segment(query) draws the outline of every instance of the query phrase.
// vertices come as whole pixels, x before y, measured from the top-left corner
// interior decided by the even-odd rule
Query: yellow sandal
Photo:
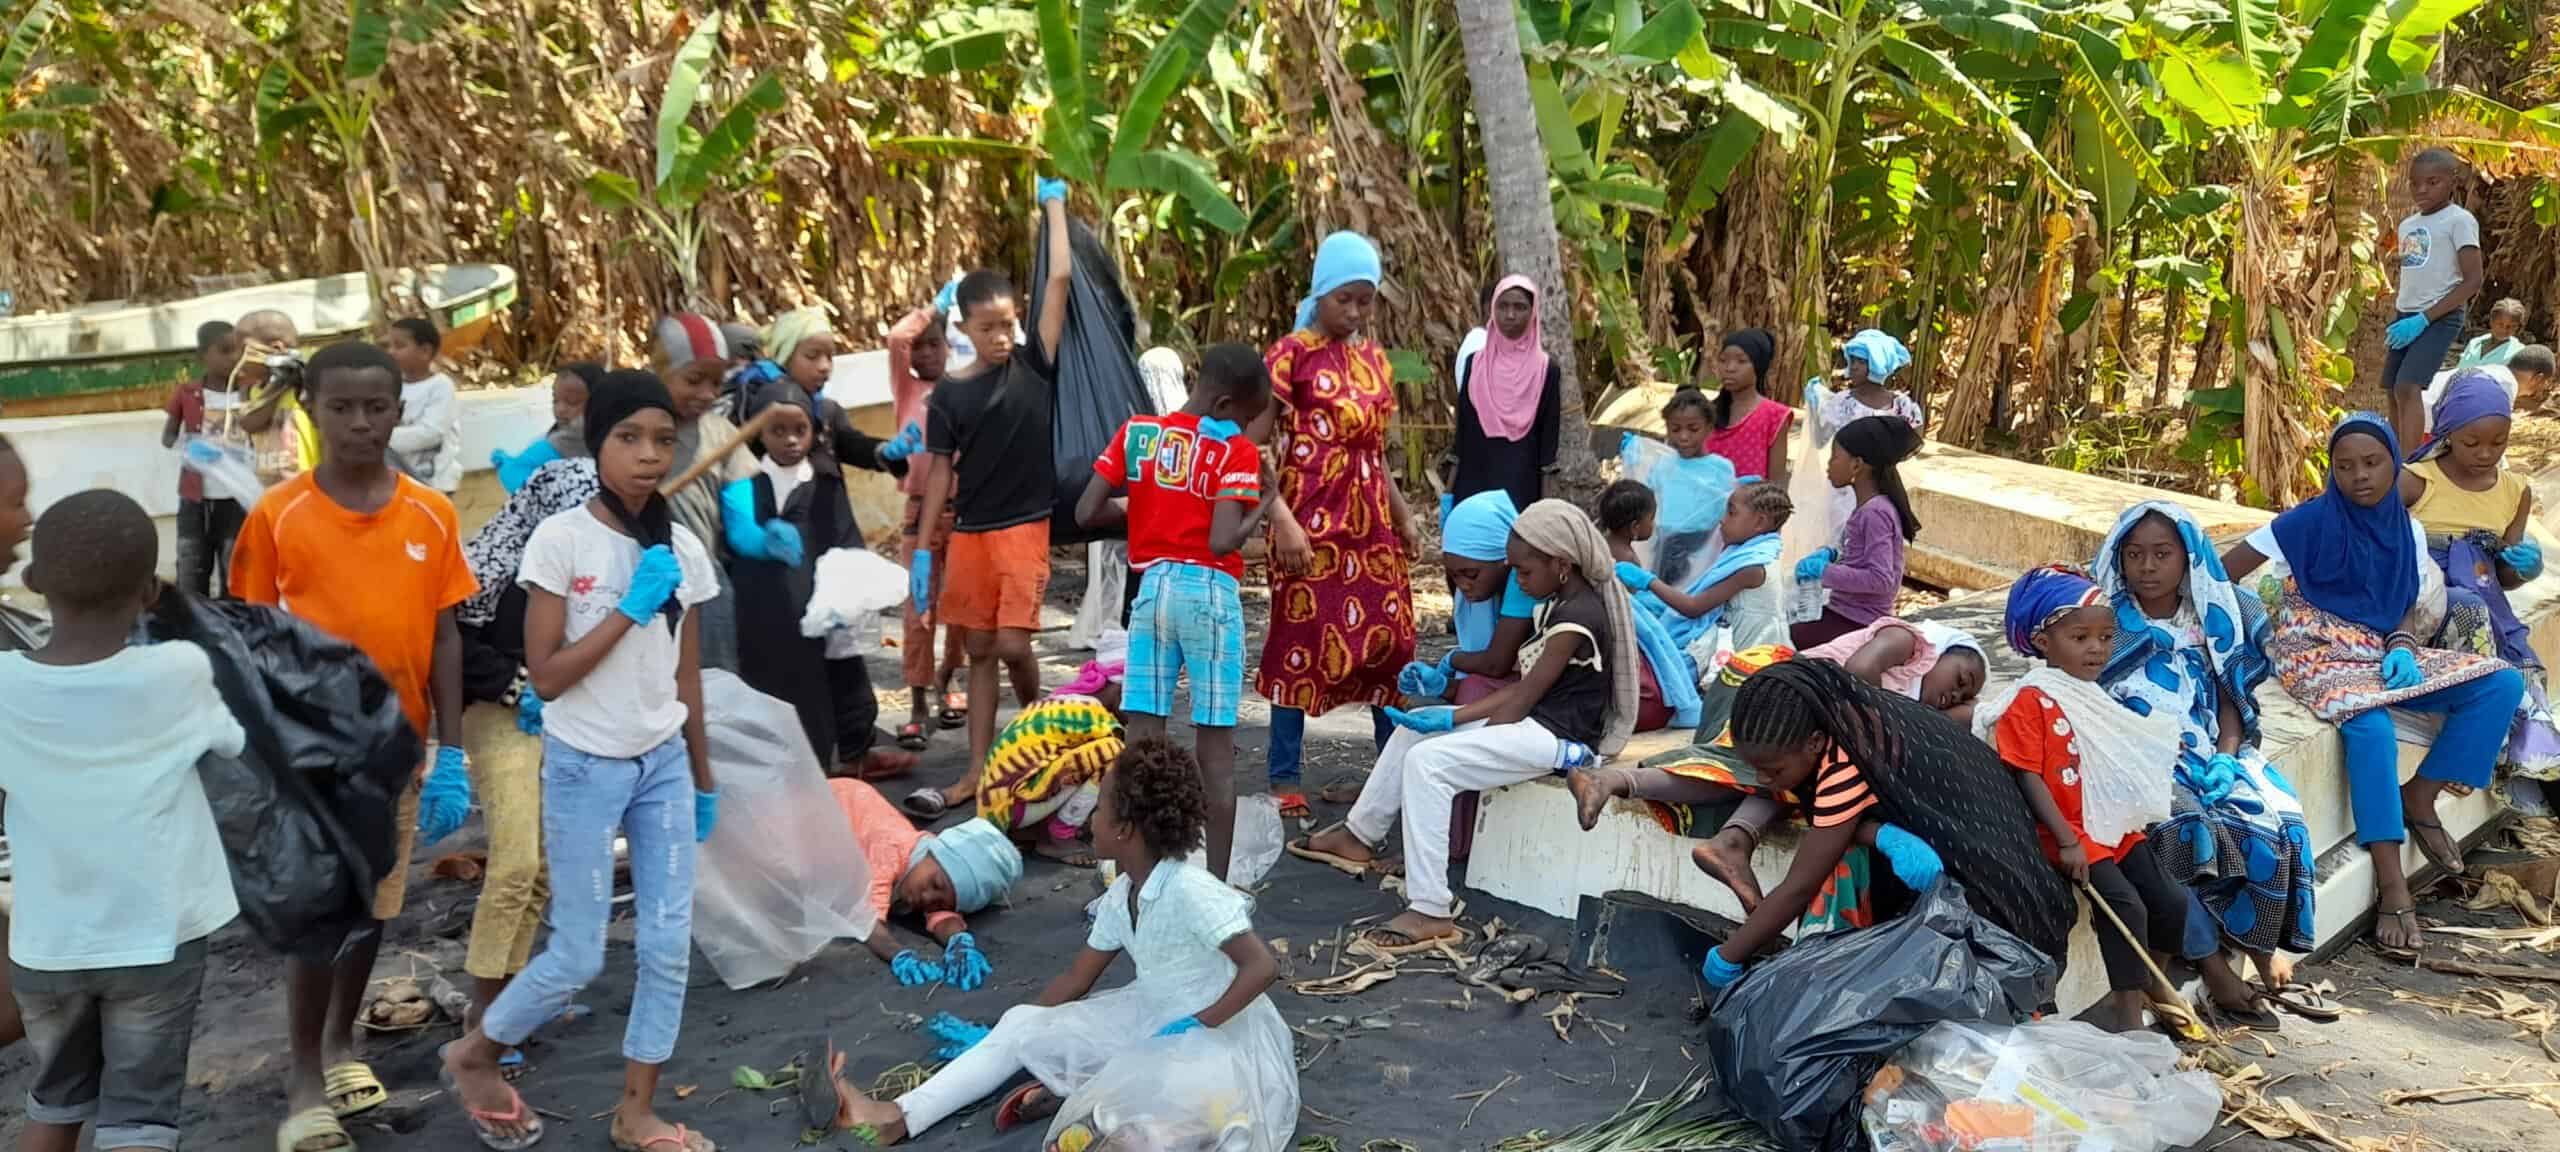
[[[352,1152],[355,1143],[328,1107],[315,1107],[290,1116],[278,1129],[275,1140],[276,1152]]]
[[[389,1100],[389,1094],[372,1069],[362,1061],[346,1061],[326,1067],[323,1079],[324,1093],[330,1102],[329,1108],[336,1118],[342,1120],[363,1114],[381,1106]]]

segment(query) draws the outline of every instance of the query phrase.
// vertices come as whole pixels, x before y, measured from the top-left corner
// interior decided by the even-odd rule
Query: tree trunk
[[[2163,307],[2162,328],[2158,356],[2148,404],[2151,409],[2159,409],[2165,402],[2174,349],[2180,344],[2183,333],[2186,288],[2183,278],[2170,282]]]
[[[1572,309],[1549,190],[1545,147],[1538,134],[1516,23],[1516,7],[1508,0],[1457,0],[1456,9],[1485,164],[1497,250],[1506,272],[1528,276],[1540,286],[1542,344],[1560,371],[1562,417],[1554,489],[1557,496],[1587,505],[1601,487],[1576,366],[1572,332]]]

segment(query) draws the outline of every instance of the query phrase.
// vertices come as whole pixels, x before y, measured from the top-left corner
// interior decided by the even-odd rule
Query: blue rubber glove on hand
[[[2415,341],[2427,328],[2429,321],[2423,313],[2414,313],[2393,322],[2386,330],[2386,342],[2390,349],[2403,349]]]
[[[991,1032],[991,1028],[955,1016],[947,1012],[940,1012],[927,1021],[923,1027],[928,1035],[943,1042],[931,1052],[934,1059],[944,1061],[953,1060],[966,1053]]]
[[[948,315],[956,309],[956,293],[961,278],[955,277],[948,281],[938,292],[932,303],[935,311]]]
[[[543,701],[528,683],[520,689],[517,707],[516,724],[520,731],[529,735],[541,735],[542,729]]]
[[[718,795],[716,791],[696,791],[695,796],[696,843],[702,843],[709,838],[717,822],[718,814]]]
[[[2205,762],[2201,769],[2191,773],[2189,786],[2195,793],[2200,804],[2211,807],[2223,801],[2240,784],[2241,778],[2237,760],[2229,754],[2216,754]]]
[[[919,425],[911,422],[895,437],[880,447],[879,456],[884,463],[893,463],[905,460],[922,446],[922,433]]]
[[[1206,1027],[1194,1016],[1187,1016],[1164,1025],[1154,1035],[1158,1038],[1182,1035]]]
[[[462,747],[438,746],[433,767],[419,793],[418,830],[423,843],[434,844],[460,829],[466,819],[472,795],[467,758]]]
[[[1799,561],[1794,573],[1797,584],[1810,584],[1818,582],[1826,570],[1838,558],[1836,549],[1826,547],[1809,554]]]
[[[1438,706],[1421,708],[1409,711],[1390,706],[1383,710],[1392,723],[1416,732],[1428,735],[1450,732],[1455,728],[1454,707]]]
[[[1701,973],[1708,987],[1713,990],[1721,990],[1728,987],[1741,977],[1744,967],[1726,959],[1719,946],[1710,948],[1701,968]]]
[[[676,591],[682,579],[681,565],[668,545],[653,545],[643,551],[618,610],[636,625],[646,625],[656,616]]]
[[[2396,691],[2416,687],[2423,681],[2413,650],[2406,648],[2395,648],[2386,655],[2381,664],[2381,678],[2386,689]]]
[[[1943,873],[1943,863],[1936,851],[1926,842],[1915,835],[1890,823],[1883,823],[1876,830],[1875,847],[1887,860],[1894,874],[1906,886],[1916,892],[1924,892],[1934,886]]]
[[[1068,195],[1068,184],[1062,179],[1041,178],[1036,184],[1036,198],[1039,203],[1044,204],[1054,201],[1063,201]]]
[[[944,970],[941,964],[923,960],[912,948],[900,951],[891,961],[892,973],[903,987],[919,987],[940,982],[944,979]]]
[[[1448,679],[1436,664],[1414,661],[1407,664],[1399,673],[1398,686],[1400,693],[1410,697],[1433,698],[1445,697],[1449,689]]]
[[[1616,578],[1632,593],[1638,593],[1650,590],[1655,580],[1654,573],[1638,564],[1628,561],[1619,561],[1615,567]]]
[[[920,549],[913,554],[910,563],[910,591],[911,601],[919,617],[929,615],[931,611],[932,565],[932,552]]]
[[[2500,561],[2516,571],[2518,575],[2527,580],[2537,579],[2543,570],[2543,554],[2538,542],[2528,537],[2514,545],[2500,550],[2498,557]]]
[[[992,975],[992,966],[976,945],[973,934],[964,931],[953,935],[945,944],[943,957],[944,983],[955,990],[972,991],[982,986],[988,976]]]
[[[789,521],[778,518],[764,522],[762,529],[763,542],[767,555],[774,560],[788,566],[797,567],[804,559],[804,543],[798,527]]]

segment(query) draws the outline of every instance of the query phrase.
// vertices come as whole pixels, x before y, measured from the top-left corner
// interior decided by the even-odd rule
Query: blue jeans
[[[2525,688],[2521,675],[2512,668],[2502,668],[2491,675],[2441,689],[2394,705],[2405,710],[2444,715],[2444,722],[2416,773],[2420,778],[2476,788],[2489,784]],[[2387,710],[2380,707],[2348,718],[2339,727],[2359,844],[2405,841],[2406,837],[2400,793],[2396,728]]]
[[[1302,782],[1302,752],[1306,716],[1303,710],[1276,706],[1271,710],[1270,733],[1267,751],[1268,777],[1276,790],[1295,790]],[[1396,728],[1381,708],[1371,707],[1375,749],[1382,750]]]
[[[626,1059],[639,1064],[662,1064],[672,1056],[682,1016],[691,954],[690,924],[696,853],[693,787],[685,741],[678,734],[633,760],[595,757],[546,734],[543,768],[543,823],[551,890],[546,946],[485,1011],[481,1031],[498,1044],[518,1046],[540,1025],[556,1016],[602,971],[614,890],[613,838],[618,827],[628,839],[635,898],[635,959],[638,968],[623,1049]]]

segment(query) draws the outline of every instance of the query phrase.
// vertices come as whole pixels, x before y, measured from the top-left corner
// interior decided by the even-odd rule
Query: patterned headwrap
[[[2211,543],[2185,506],[2165,501],[2147,501],[2125,511],[2108,535],[2094,564],[2094,580],[2115,606],[2117,629],[2112,653],[2099,679],[2110,687],[2137,675],[2155,676],[2165,688],[2177,682],[2168,664],[2177,650],[2174,636],[2145,617],[2121,568],[2121,550],[2130,531],[2148,517],[2160,516],[2176,530],[2187,553],[2188,567],[2181,591],[2186,605],[2195,612],[2213,673],[2210,692],[2192,703],[2204,730],[2213,730],[2221,699],[2231,700],[2242,723],[2244,741],[2255,743],[2260,733],[2256,690],[2272,672],[2265,650],[2272,631],[2261,598],[2243,593],[2232,583]]]
[[[663,363],[668,370],[678,369],[696,361],[708,359],[726,361],[730,355],[727,343],[720,327],[699,313],[679,312],[661,316],[655,327],[656,346]]]
[[[2032,569],[2020,576],[2009,588],[2003,620],[2005,638],[2019,656],[2040,657],[2034,638],[2066,613],[2103,602],[2098,586],[2080,571],[2065,566],[2051,565]]]

